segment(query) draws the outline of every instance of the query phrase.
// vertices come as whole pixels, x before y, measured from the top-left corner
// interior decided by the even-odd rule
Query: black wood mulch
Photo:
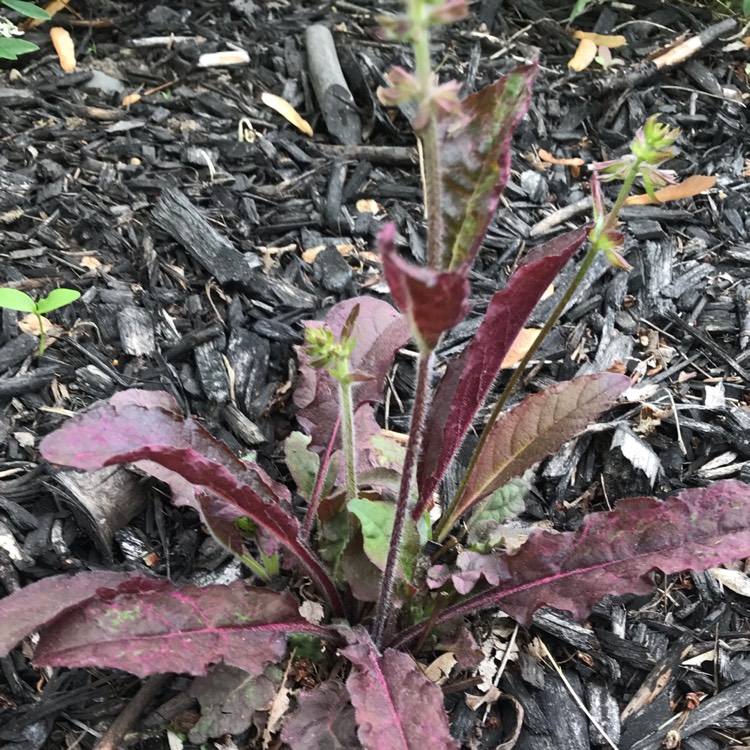
[[[393,221],[416,257],[421,254],[420,188],[414,143],[405,117],[383,110],[373,94],[391,64],[409,64],[403,48],[377,39],[372,11],[359,4],[188,0],[136,3],[76,2],[78,16],[59,15],[76,40],[80,67],[63,75],[43,33],[31,32],[43,49],[0,73],[0,283],[40,296],[59,285],[79,289],[82,300],[50,316],[63,332],[40,360],[35,356],[36,338],[20,330],[18,313],[0,315],[0,579],[7,591],[53,573],[110,565],[148,566],[177,580],[230,580],[240,572],[207,538],[191,512],[175,509],[160,491],[118,469],[103,487],[39,464],[38,439],[93,401],[129,387],[165,388],[241,454],[254,450],[265,467],[284,480],[279,443],[294,426],[290,400],[301,321],[356,293],[386,293],[373,239],[384,216]],[[538,149],[588,162],[620,154],[645,117],[656,112],[684,131],[679,158],[669,165],[681,175],[717,175],[716,186],[705,195],[659,206],[627,208],[629,274],[596,267],[525,386],[533,390],[581,372],[622,365],[641,375],[641,403],[619,408],[605,430],[591,431],[541,466],[527,520],[551,520],[557,528],[574,528],[585,512],[627,495],[666,492],[730,475],[750,481],[750,214],[747,27],[722,21],[705,8],[640,0],[596,7],[579,19],[580,29],[626,35],[629,45],[614,52],[625,65],[573,74],[565,67],[576,46],[564,27],[569,7],[545,8],[535,0],[473,2],[471,20],[438,32],[435,54],[443,76],[460,78],[469,92],[538,54],[541,67],[533,106],[514,139],[513,174],[472,279],[476,312],[481,310],[526,247],[589,216],[586,173],[543,163]],[[577,698],[623,750],[750,748],[750,602],[704,572],[662,580],[653,597],[604,602],[583,628],[551,610],[539,612],[534,629],[516,633],[517,654],[488,680],[521,703],[526,715],[517,747],[530,750],[612,747],[576,703]],[[0,746],[12,750],[91,748],[141,685],[131,676],[106,670],[34,671],[19,650],[0,663]],[[456,735],[470,747],[498,747],[512,730],[512,702],[501,698],[489,712],[467,708],[466,693],[481,695],[474,673],[456,673],[444,685]],[[167,748],[165,725],[184,729],[196,705],[186,695],[189,679],[174,676],[137,719],[121,747]],[[333,97],[322,114],[312,88],[304,31],[317,22],[332,28],[357,109]],[[706,46],[677,67],[654,72],[647,58],[674,42],[702,33]],[[405,429],[412,359],[401,358],[387,412],[389,429]],[[263,91],[283,96],[311,122],[316,135],[306,137],[260,101]],[[500,662],[513,626],[503,619],[483,618],[476,626]],[[200,67],[202,54],[238,48],[249,52],[248,65]],[[478,321],[471,317],[444,344],[445,355],[460,349]],[[550,648],[567,682],[534,657],[543,646]],[[261,747],[252,729],[234,738],[238,747]],[[555,298],[542,303],[532,322],[541,322]],[[127,108],[120,101],[131,92],[143,97]]]

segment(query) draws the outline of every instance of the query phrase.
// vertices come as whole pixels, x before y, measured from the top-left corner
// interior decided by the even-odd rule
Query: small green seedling
[[[17,60],[19,55],[35,51],[39,49],[37,45],[24,39],[15,38],[24,34],[12,21],[0,16],[0,59]],[[52,18],[48,12],[25,0],[0,0],[0,6],[4,6],[25,17],[43,21]]]
[[[10,288],[0,288],[0,307],[23,312],[33,313],[37,318],[39,324],[40,338],[39,356],[43,356],[46,345],[46,337],[42,315],[70,304],[80,298],[81,294],[75,290],[64,288],[59,288],[52,291],[38,302],[24,292]]]

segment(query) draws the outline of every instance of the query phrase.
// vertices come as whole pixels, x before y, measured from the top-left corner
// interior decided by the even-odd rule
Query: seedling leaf
[[[2,288],[0,291],[0,307],[17,311],[32,313],[36,312],[36,304],[30,296],[19,290],[8,288]]]
[[[552,453],[586,427],[615,402],[617,398],[631,383],[627,377],[611,373],[601,373],[555,384],[543,391],[528,397],[516,407],[502,414],[492,427],[486,443],[452,516],[453,523],[479,501],[508,482],[511,478],[519,476],[539,461]]]
[[[357,667],[346,683],[356,715],[359,739],[365,750],[454,750],[459,745],[450,735],[440,689],[424,675],[409,655],[388,648],[381,656],[363,629],[357,628],[346,636],[351,644],[340,652]]]
[[[8,7],[26,17],[44,21],[44,20],[48,20],[52,17],[48,12],[30,2],[26,2],[25,0],[2,0],[2,4]]]
[[[53,290],[45,297],[37,303],[37,312],[44,314],[67,305],[75,301],[81,297],[81,293],[75,290],[61,288]]]
[[[482,242],[508,178],[511,158],[509,144],[513,132],[528,108],[531,96],[531,87],[538,67],[533,64],[517,68],[504,78],[463,100],[458,111],[441,112],[438,118],[438,135],[441,150],[442,204],[444,224],[442,267],[455,270],[461,266],[471,264]]]
[[[586,239],[590,227],[584,227],[560,236],[532,250],[525,264],[517,269],[504,288],[493,296],[484,319],[471,342],[462,353],[448,364],[447,369],[437,388],[425,432],[424,450],[418,472],[420,498],[430,497],[439,484],[453,457],[463,441],[499,372],[504,359],[527,319],[557,274]]]

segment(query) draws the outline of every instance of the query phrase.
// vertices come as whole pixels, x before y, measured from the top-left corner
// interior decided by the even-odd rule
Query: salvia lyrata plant
[[[126,391],[74,418],[41,442],[41,453],[50,462],[88,471],[126,462],[170,485],[174,503],[194,508],[214,537],[246,564],[264,586],[242,580],[226,585],[182,585],[141,573],[88,572],[39,580],[0,602],[0,654],[34,632],[40,633],[33,656],[36,665],[119,668],[143,676],[164,672],[203,674],[238,669],[243,681],[268,680],[270,665],[285,660],[290,643],[321,660],[338,652],[348,663],[346,681],[331,679],[298,696],[280,737],[295,750],[362,747],[372,750],[455,748],[439,688],[418,668],[414,656],[432,637],[473,642],[461,623],[467,615],[498,607],[525,626],[543,603],[583,619],[605,594],[648,593],[653,571],[698,570],[750,555],[750,488],[733,480],[684,491],[669,499],[637,498],[620,501],[612,512],[591,513],[575,533],[536,531],[512,554],[506,549],[507,521],[522,511],[529,470],[609,409],[630,384],[626,376],[607,372],[558,383],[509,407],[509,395],[546,334],[557,321],[595,259],[603,254],[615,268],[627,269],[617,215],[636,179],[650,189],[671,177],[660,169],[679,134],[654,118],[647,121],[622,159],[593,166],[594,221],[532,249],[491,302],[473,340],[437,377],[434,353],[443,335],[463,319],[469,311],[469,273],[509,173],[511,134],[529,105],[536,64],[528,64],[463,100],[455,83],[438,84],[430,66],[429,28],[465,17],[465,0],[410,0],[404,16],[384,20],[385,33],[412,41],[416,62],[414,74],[395,68],[378,96],[388,105],[417,102],[415,126],[423,151],[428,263],[422,268],[398,255],[395,228],[386,224],[378,238],[383,267],[396,307],[365,296],[335,305],[324,320],[306,322],[306,345],[299,350],[300,378],[294,396],[300,427],[286,442],[286,463],[307,508],[304,519],[295,514],[291,492],[254,463],[238,458],[199,423],[181,415],[175,400],[164,392]],[[441,495],[442,481],[493,386],[504,359],[533,309],[566,263],[587,243],[580,268],[496,403],[455,493]],[[380,429],[374,413],[395,353],[411,339],[419,350],[409,439],[402,443]],[[319,618],[280,582],[300,580],[292,572],[310,579],[323,606]],[[607,209],[600,182],[621,180],[618,199]],[[462,648],[461,666],[471,666],[475,648]]]

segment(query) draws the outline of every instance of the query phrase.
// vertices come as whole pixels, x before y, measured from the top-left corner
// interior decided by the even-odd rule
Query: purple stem
[[[372,635],[374,643],[380,648],[390,614],[394,588],[406,520],[409,515],[409,497],[418,460],[421,454],[426,418],[432,396],[431,380],[433,365],[433,355],[431,351],[420,356],[418,368],[416,392],[406,453],[402,472],[396,511],[387,558],[375,611]]]
[[[317,510],[320,502],[322,490],[328,471],[335,441],[337,437],[341,421],[341,416],[339,412],[330,440],[321,461],[313,490],[302,529],[302,538],[308,541],[317,515]]]

